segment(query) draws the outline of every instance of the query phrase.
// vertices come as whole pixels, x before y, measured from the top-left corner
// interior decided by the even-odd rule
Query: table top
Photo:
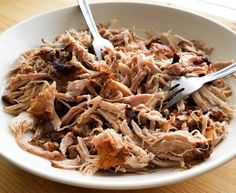
[[[72,193],[85,192],[89,193],[112,192],[117,193],[121,191],[95,190],[69,186],[46,180],[28,173],[18,168],[0,156],[0,192],[9,193],[20,193],[24,192],[31,193],[44,193],[61,192],[59,193],[68,192]],[[143,190],[123,191],[121,192],[146,193],[176,193],[174,192],[183,193],[189,192],[196,193],[231,193],[236,192],[236,158],[225,165],[206,174],[172,185],[156,188]],[[75,4],[75,1],[61,0],[12,0],[0,0],[0,32],[25,19],[32,16],[46,11],[58,8]],[[236,25],[231,21],[220,18],[220,21],[223,22],[232,27]]]

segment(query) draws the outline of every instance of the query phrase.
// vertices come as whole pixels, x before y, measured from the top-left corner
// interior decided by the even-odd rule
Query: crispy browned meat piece
[[[129,154],[129,150],[122,141],[122,140],[121,136],[116,136],[119,135],[115,133],[110,130],[106,130],[106,131],[94,137],[92,141],[96,148],[98,152],[99,159],[97,164],[98,164],[99,169],[104,169],[106,170],[111,168],[115,168],[120,165],[124,164]]]
[[[55,83],[51,85],[50,85],[39,93],[37,97],[32,101],[28,110],[27,111],[37,117],[42,119],[51,120],[53,119],[55,113],[54,104],[55,97],[56,93],[56,85]]]

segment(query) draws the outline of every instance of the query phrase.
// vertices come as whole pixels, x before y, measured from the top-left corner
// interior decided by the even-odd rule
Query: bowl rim
[[[141,182],[138,185],[135,181],[124,183],[110,183],[93,180],[89,180],[88,178],[81,179],[76,181],[70,181],[66,177],[66,179],[60,176],[56,176],[50,173],[46,173],[39,169],[31,167],[28,167],[18,162],[13,157],[6,153],[6,150],[0,148],[0,155],[18,167],[33,174],[44,178],[50,180],[64,184],[95,189],[115,189],[119,190],[124,189],[141,189],[162,186],[182,181],[202,174],[210,171],[228,162],[236,157],[236,149],[231,151],[225,156],[219,158],[215,160],[209,165],[202,165],[201,167],[195,168],[194,167],[189,170],[186,170],[180,173],[179,173],[169,177],[168,180],[164,179],[160,180],[155,178],[150,178]],[[166,5],[156,2],[145,2],[125,0],[125,1],[118,2],[114,0],[106,1],[103,0],[99,1],[97,0],[90,3],[91,5],[108,4],[129,4],[150,5],[157,6],[179,11],[188,14],[196,16],[213,23],[221,27],[230,32],[236,37],[236,32],[229,27],[213,19],[206,16],[201,15],[195,12],[188,11],[181,8],[177,8]],[[72,9],[78,7],[78,5],[74,5],[48,11],[34,16],[20,22],[12,26],[0,34],[0,40],[11,31],[16,29],[19,26],[28,22],[36,19],[39,17],[49,15],[53,13],[60,12],[64,10]]]

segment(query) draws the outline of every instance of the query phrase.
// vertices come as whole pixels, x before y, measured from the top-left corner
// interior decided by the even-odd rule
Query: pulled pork
[[[202,76],[228,65],[229,62],[220,62],[214,63],[209,60],[209,56],[212,50],[197,41],[191,41],[177,35],[173,35],[170,31],[159,36],[146,39],[137,36],[133,30],[112,28],[99,25],[99,31],[103,37],[108,39],[116,46],[114,50],[106,49],[102,52],[104,61],[97,61],[92,48],[92,39],[88,31],[78,32],[72,29],[57,37],[50,43],[44,41],[41,47],[28,51],[20,56],[18,64],[11,70],[5,95],[1,97],[6,103],[5,111],[16,116],[12,121],[11,128],[15,134],[17,142],[22,149],[34,154],[51,160],[52,166],[67,169],[76,169],[86,174],[93,174],[100,170],[118,172],[139,172],[148,171],[157,167],[178,167],[189,168],[198,161],[202,161],[208,158],[217,144],[225,137],[233,111],[227,101],[232,92],[228,83],[223,79],[217,80],[204,86],[189,97],[163,112],[160,111],[162,105],[167,96],[165,89],[173,79],[183,76]],[[25,134],[31,133],[31,141],[25,140]]]

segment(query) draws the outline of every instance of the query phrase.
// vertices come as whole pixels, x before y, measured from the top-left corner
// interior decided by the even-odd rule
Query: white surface
[[[161,3],[168,4],[166,3],[183,8],[189,10],[206,14],[227,19],[227,20],[236,21],[236,1],[234,0],[156,0],[156,1]]]
[[[227,137],[215,150],[210,158],[206,161],[188,170],[170,169],[161,169],[149,174],[143,175],[137,175],[133,174],[105,176],[100,175],[90,176],[83,176],[77,171],[69,171],[52,168],[49,161],[43,159],[25,152],[19,148],[9,128],[10,119],[12,117],[0,110],[1,131],[0,134],[0,151],[3,156],[20,167],[35,174],[55,181],[78,186],[93,188],[116,189],[134,189],[143,188],[166,185],[198,175],[199,175],[223,164],[236,156],[236,118],[231,122],[231,132]],[[228,29],[210,20],[190,13],[170,8],[150,4],[120,3],[111,3],[109,4],[96,4],[92,5],[93,14],[97,22],[106,23],[112,19],[118,19],[123,27],[129,27],[136,26],[136,30],[143,34],[147,30],[153,29],[158,32],[163,32],[172,29],[176,33],[190,39],[196,39],[204,41],[206,44],[215,48],[212,58],[216,60],[221,59],[227,60],[232,59],[236,60],[236,35]],[[5,76],[18,54],[39,44],[42,37],[49,39],[69,28],[83,29],[85,26],[82,15],[77,7],[71,7],[36,17],[13,27],[0,35],[0,58],[1,64],[0,68],[1,93],[2,94],[5,87]],[[235,106],[236,97],[234,94],[233,99]],[[236,91],[235,83],[232,90]],[[0,108],[3,109],[3,103]]]
[[[224,1],[220,0],[196,0],[198,1],[207,2],[205,3],[213,4],[224,7],[231,9],[235,9],[236,11],[236,1],[234,0],[222,0]]]

